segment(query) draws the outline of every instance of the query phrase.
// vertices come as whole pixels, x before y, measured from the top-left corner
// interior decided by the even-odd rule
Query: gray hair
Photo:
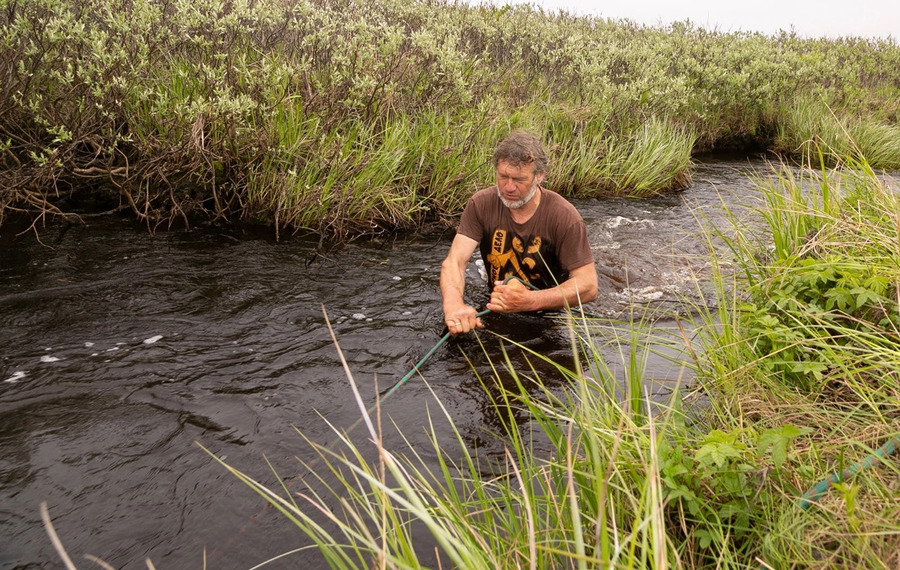
[[[495,169],[501,161],[508,162],[511,166],[518,167],[528,164],[534,164],[534,174],[546,172],[547,166],[547,157],[540,141],[537,137],[525,131],[519,130],[512,132],[498,144],[493,156],[492,163]]]

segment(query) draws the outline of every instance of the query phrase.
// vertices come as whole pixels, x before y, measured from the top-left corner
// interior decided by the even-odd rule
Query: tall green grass
[[[898,353],[900,216],[897,181],[875,172],[857,151],[840,159],[833,169],[821,166],[837,157],[820,153],[813,163],[800,168],[782,164],[774,168],[771,176],[757,180],[762,199],[757,220],[716,232],[726,245],[728,267],[721,265],[722,292],[734,292],[718,310],[719,330],[702,337],[704,381],[710,391],[716,422],[759,429],[790,424],[802,430],[794,452],[795,466],[788,480],[797,492],[872,455],[877,448],[900,433],[900,381]],[[801,512],[784,504],[769,515],[770,532],[757,538],[760,557],[772,567],[892,567],[898,563],[900,496],[896,492],[897,463],[890,457],[835,487],[808,510]]]
[[[867,164],[883,169],[894,170],[900,169],[900,128],[895,121],[889,122],[870,116],[854,116],[838,118],[830,107],[820,99],[814,100],[800,98],[786,110],[777,135],[776,146],[780,149],[804,156],[807,163],[818,160],[820,152],[832,167],[850,157],[857,162],[864,157]]]
[[[728,224],[705,231],[711,252],[713,304],[693,304],[678,318],[680,334],[664,337],[652,324],[655,316],[637,311],[627,323],[610,323],[582,316],[560,321],[572,337],[573,367],[532,365],[547,358],[507,339],[502,353],[489,354],[490,369],[478,375],[502,427],[493,435],[504,451],[501,459],[478,455],[434,392],[434,416],[428,427],[432,448],[424,451],[407,443],[388,448],[381,433],[381,411],[370,420],[365,444],[335,428],[337,448],[307,442],[319,453],[304,479],[307,491],[291,496],[263,486],[232,466],[226,466],[305,532],[332,568],[417,568],[436,555],[439,567],[496,568],[594,568],[895,567],[900,544],[900,497],[895,490],[900,468],[890,456],[833,487],[804,511],[796,500],[819,481],[864,459],[900,430],[900,364],[897,327],[900,303],[900,199],[895,181],[875,173],[864,161],[846,159],[837,169],[779,166],[758,181],[760,199],[754,217],[726,211]],[[646,351],[680,344],[685,355],[672,364],[691,371],[694,379],[664,403],[647,397]],[[536,370],[556,369],[566,382],[545,384]],[[684,390],[705,395],[704,405],[684,406]],[[437,553],[420,551],[423,529]]]

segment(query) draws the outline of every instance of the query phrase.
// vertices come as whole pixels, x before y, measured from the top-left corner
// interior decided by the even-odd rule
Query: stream
[[[296,432],[325,445],[336,438],[328,423],[347,429],[360,415],[325,320],[325,311],[363,397],[370,403],[437,343],[443,333],[438,279],[452,234],[406,235],[357,242],[324,252],[315,237],[283,237],[278,243],[269,230],[207,228],[151,233],[122,218],[97,218],[82,226],[52,225],[40,232],[41,243],[22,228],[0,227],[0,567],[19,570],[63,567],[41,521],[39,503],[46,502],[56,531],[77,566],[95,568],[83,555],[94,555],[117,568],[144,569],[149,558],[158,570],[204,568],[246,569],[310,541],[196,444],[260,481],[276,485],[266,459],[287,479],[302,472],[298,460],[309,461],[315,454]],[[699,235],[698,213],[717,220],[723,202],[737,207],[756,193],[746,171],[768,168],[760,160],[724,159],[699,162],[690,189],[660,198],[573,200],[586,221],[600,276],[600,297],[585,309],[619,319],[645,307],[677,307],[683,297],[703,299],[701,280],[709,265],[706,245]],[[421,372],[385,401],[382,411],[385,426],[395,424],[426,460],[435,456],[426,431],[431,416],[436,429],[450,431],[436,400],[444,406],[467,443],[489,456],[503,450],[487,433],[500,428],[488,398],[473,369],[490,376],[490,360],[501,358],[503,340],[480,332],[486,351],[473,338],[453,339],[426,362]],[[566,366],[573,363],[566,329],[537,316],[487,315],[486,328]],[[687,368],[653,355],[647,361],[648,389],[655,399],[666,399],[676,382],[691,385]],[[264,568],[324,568],[324,561],[310,548]],[[469,268],[466,292],[471,303],[482,306],[488,296],[474,263]],[[554,391],[567,389],[553,366],[536,362],[536,372]],[[392,428],[385,431],[386,446],[400,446],[402,435]],[[362,427],[351,434],[359,444],[366,442]],[[609,349],[608,365],[615,371],[616,350]]]

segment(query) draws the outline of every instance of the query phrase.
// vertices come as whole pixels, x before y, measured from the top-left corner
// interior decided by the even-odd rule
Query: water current
[[[17,237],[11,226],[0,230],[0,567],[23,570],[62,567],[40,519],[39,504],[45,502],[60,538],[78,567],[96,567],[82,557],[93,554],[117,568],[146,568],[145,558],[161,569],[204,568],[225,569],[245,569],[309,542],[300,532],[197,446],[198,442],[229,463],[268,484],[276,484],[265,457],[288,479],[303,471],[297,461],[315,457],[294,429],[324,445],[336,438],[327,423],[346,429],[360,416],[324,319],[323,306],[362,394],[370,400],[406,373],[444,334],[437,276],[452,233],[362,241],[325,252],[313,237],[288,237],[276,242],[270,231],[208,228],[150,233],[123,219],[91,219],[86,226],[52,226],[41,231],[41,243],[28,233]],[[756,193],[746,172],[767,167],[756,160],[708,160],[697,165],[692,186],[683,192],[650,199],[575,200],[586,221],[600,276],[600,298],[586,309],[599,314],[622,317],[635,308],[675,306],[684,295],[698,297],[697,277],[707,268],[706,243],[698,236],[698,212],[716,220],[724,203],[744,203]],[[442,430],[437,400],[448,410],[466,442],[491,454],[503,449],[486,434],[497,426],[489,401],[472,367],[490,377],[488,356],[500,358],[500,340],[484,332],[485,352],[473,338],[450,341],[423,366],[424,380],[415,377],[384,402],[385,425],[395,424],[427,460],[434,455],[426,433],[430,415]],[[566,331],[547,318],[488,315],[486,327],[564,365],[572,364]],[[691,384],[684,368],[664,358],[649,357],[646,374],[654,397],[665,398],[676,380]],[[324,568],[316,551],[308,549],[265,568]],[[471,303],[483,304],[488,296],[473,262],[466,289]],[[553,366],[536,365],[543,380],[559,390],[567,389]],[[401,435],[389,429],[385,436],[388,447],[401,444]],[[363,428],[350,434],[362,444],[366,439]],[[609,365],[615,371],[616,351],[610,350]]]

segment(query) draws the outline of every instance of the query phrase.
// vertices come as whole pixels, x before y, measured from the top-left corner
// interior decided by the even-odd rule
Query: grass
[[[752,224],[730,213],[735,226],[708,229],[716,302],[693,306],[679,336],[660,337],[648,312],[614,325],[584,316],[561,322],[571,335],[575,366],[557,369],[566,380],[564,389],[548,389],[530,363],[547,358],[505,339],[503,353],[489,355],[491,369],[480,378],[503,428],[495,436],[505,450],[500,458],[483,457],[469,447],[435,392],[429,451],[403,445],[388,450],[382,437],[380,409],[368,424],[367,442],[356,443],[336,428],[337,449],[306,442],[318,451],[317,464],[309,467],[306,493],[283,495],[224,465],[303,529],[333,568],[418,568],[424,566],[480,568],[673,568],[896,567],[900,550],[900,496],[896,491],[900,468],[890,456],[834,485],[804,511],[797,499],[819,481],[872,455],[881,444],[900,433],[900,359],[897,355],[900,203],[893,180],[877,175],[865,162],[847,160],[834,170],[780,166],[759,182],[762,199]],[[656,345],[683,345],[685,365],[695,374],[692,388],[708,395],[708,406],[684,410],[681,389],[666,403],[649,403],[644,355]],[[415,538],[424,528],[437,550],[422,553]],[[354,389],[361,411],[366,406]]]
[[[900,169],[900,127],[895,123],[885,122],[875,117],[865,116],[838,117],[833,109],[820,99],[799,98],[787,111],[780,125],[776,141],[776,148],[806,157],[807,162],[818,160],[820,153],[831,166],[844,162],[844,157],[854,157],[858,162],[863,156],[867,164],[883,169],[892,170]]]
[[[331,568],[747,568],[895,568],[900,561],[900,467],[890,454],[834,484],[804,510],[797,501],[815,484],[866,459],[900,433],[900,362],[896,324],[900,317],[900,197],[894,180],[875,173],[865,162],[846,158],[836,169],[780,166],[758,184],[762,199],[753,220],[726,211],[730,225],[707,228],[715,300],[681,311],[679,334],[663,336],[652,324],[656,314],[637,312],[620,324],[581,315],[555,321],[570,335],[574,365],[563,367],[509,339],[499,339],[501,350],[486,350],[489,367],[477,373],[499,423],[493,437],[504,452],[493,456],[472,448],[435,391],[427,429],[431,446],[425,450],[406,439],[388,447],[380,407],[371,416],[338,346],[350,388],[364,420],[365,437],[355,437],[333,425],[335,441],[327,446],[307,440],[317,458],[301,465],[303,487],[268,487],[213,456],[301,530],[309,540],[282,555],[316,547]],[[681,386],[666,403],[648,398],[647,351],[681,344],[685,355],[674,362],[695,374],[689,389],[708,398],[704,406],[685,407]],[[44,511],[47,530],[68,567],[70,562]],[[565,382],[544,383],[537,370],[555,370]]]

